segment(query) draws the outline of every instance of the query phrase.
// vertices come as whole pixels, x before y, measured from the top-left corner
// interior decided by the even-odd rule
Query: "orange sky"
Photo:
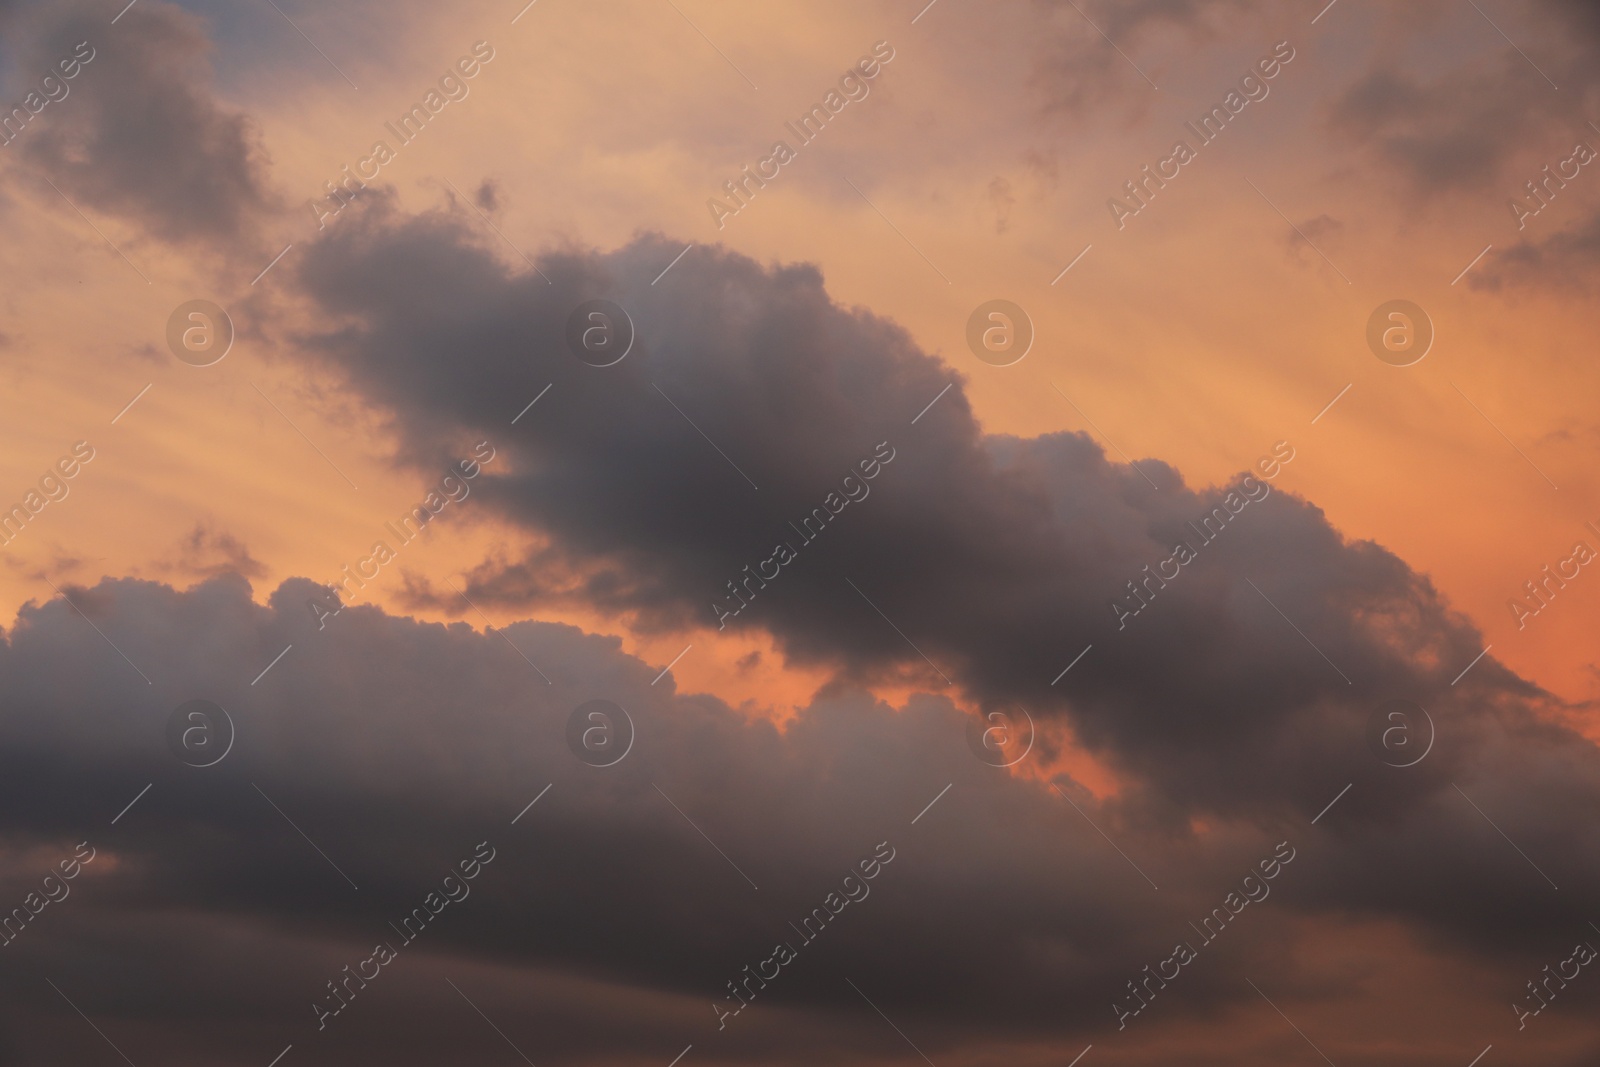
[[[382,172],[411,210],[437,206],[488,178],[501,190],[492,242],[509,262],[566,240],[607,247],[650,228],[696,243],[721,242],[764,261],[820,263],[834,299],[890,316],[964,378],[978,415],[990,432],[1092,431],[1131,455],[1163,458],[1193,483],[1221,481],[1282,439],[1299,452],[1280,485],[1318,504],[1350,538],[1374,538],[1429,575],[1512,667],[1575,701],[1600,696],[1589,633],[1600,620],[1600,582],[1583,575],[1520,633],[1505,602],[1544,566],[1566,556],[1600,514],[1593,469],[1592,305],[1562,292],[1485,293],[1450,281],[1486,243],[1503,249],[1518,236],[1499,196],[1399,196],[1396,180],[1352,165],[1315,119],[1354,35],[1387,17],[1352,3],[1313,26],[1287,15],[1195,53],[1158,39],[1142,55],[1162,89],[1117,66],[1100,106],[1080,116],[1042,111],[1028,100],[1020,10],[986,14],[949,2],[912,24],[870,7],[815,21],[773,9],[778,36],[742,8],[701,4],[694,23],[760,86],[755,90],[669,6],[628,14],[651,32],[615,33],[621,7],[540,4],[511,26],[498,5],[459,5],[386,32],[384,61],[353,61],[360,90],[329,82],[314,55],[302,79],[268,79],[215,58],[227,99],[257,122],[283,209],[262,238],[261,262],[316,231],[307,201],[476,40],[491,40],[496,56],[422,136]],[[393,470],[382,423],[284,363],[291,337],[259,333],[261,310],[290,298],[272,284],[165,247],[121,219],[95,217],[105,241],[47,185],[22,184],[1,258],[8,353],[0,485],[15,499],[74,441],[90,440],[99,458],[6,552],[0,595],[6,608],[49,593],[43,581],[132,574],[186,581],[172,566],[197,522],[237,539],[261,565],[258,594],[295,573],[321,578],[367,549],[379,517],[399,514],[424,487],[411,472]],[[1298,50],[1262,99],[1119,232],[1103,203],[1141,165],[1163,156],[1181,125],[1280,38]],[[896,50],[871,88],[722,230],[704,203],[880,39]],[[796,700],[816,681],[764,670],[751,686],[730,665],[751,648],[694,633],[635,641],[623,620],[582,619],[663,664],[689,641],[697,647],[675,668],[679,685],[744,697],[778,684]],[[198,370],[162,350],[166,315],[197,295],[228,306],[240,335],[223,363]],[[1378,363],[1363,344],[1367,313],[1396,295],[1421,302],[1438,327],[1433,351],[1408,369]],[[970,309],[996,295],[1023,305],[1038,330],[1032,353],[1012,368],[986,367],[964,348]],[[515,535],[470,516],[470,505],[399,566],[439,581]],[[1536,222],[1551,232],[1600,203],[1600,181],[1575,182]],[[1250,181],[1295,221],[1332,219],[1317,243],[1339,272],[1299,239]],[[386,573],[374,598],[392,606],[399,574]],[[285,420],[284,414],[359,487],[357,492]],[[1049,387],[1053,381],[1094,420],[1095,431]],[[109,420],[147,383],[153,387],[115,426]],[[1313,427],[1310,419],[1348,384],[1353,388]],[[107,240],[151,278],[143,283]]]

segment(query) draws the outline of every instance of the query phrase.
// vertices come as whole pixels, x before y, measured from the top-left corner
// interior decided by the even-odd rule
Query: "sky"
[[[736,4],[721,0],[267,3],[0,1],[0,950],[0,1063],[754,1065],[1585,1065],[1598,1053],[1594,817],[1600,813],[1600,576],[1594,288],[1600,277],[1600,12],[1579,0],[1050,0]]]

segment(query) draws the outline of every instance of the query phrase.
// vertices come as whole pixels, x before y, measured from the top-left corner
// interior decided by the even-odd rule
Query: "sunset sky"
[[[1600,1052],[1596,830],[1600,807],[1600,363],[1600,9],[1587,0],[1027,0],[399,2],[0,0],[0,619],[0,1064],[482,1064],[1395,1065],[1592,1064]]]

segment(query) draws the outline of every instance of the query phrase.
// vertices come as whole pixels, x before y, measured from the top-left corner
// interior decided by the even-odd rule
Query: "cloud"
[[[1301,823],[1348,784],[1363,792],[1342,802],[1354,854],[1318,870],[1328,906],[1363,910],[1400,891],[1412,923],[1435,923],[1423,901],[1445,868],[1506,881],[1473,902],[1453,903],[1442,921],[1459,937],[1508,939],[1489,903],[1543,882],[1530,866],[1484,867],[1477,817],[1455,786],[1472,792],[1530,855],[1561,858],[1564,879],[1591,880],[1585,830],[1543,819],[1539,810],[1593,810],[1599,800],[1589,742],[1544,723],[1561,705],[1487,656],[1456,684],[1485,642],[1425,579],[1377,543],[1346,541],[1315,506],[1258,482],[1195,489],[1162,463],[1115,464],[1084,434],[1049,434],[1031,440],[980,432],[955,376],[886,320],[832,303],[812,267],[766,266],[715,248],[696,247],[660,285],[651,284],[683,243],[646,235],[609,254],[569,250],[540,257],[551,283],[499,263],[457,213],[406,217],[380,201],[307,252],[299,282],[343,328],[305,338],[316,359],[392,414],[407,460],[432,462],[477,435],[502,439],[505,464],[484,475],[480,499],[535,544],[525,559],[487,560],[472,574],[471,597],[511,606],[579,600],[586,608],[627,614],[647,628],[717,627],[713,601],[736,605],[726,586],[787,540],[797,552],[730,622],[769,630],[790,662],[833,667],[844,679],[955,688],[986,708],[1027,708],[1047,722],[1059,719],[1128,781],[1116,805],[1118,825],[1151,841],[1185,841],[1197,818],[1261,827]],[[1385,700],[1420,702],[1452,735],[1426,763],[1402,776],[1377,764],[1363,733]],[[597,297],[623,305],[639,330],[633,352],[603,370],[578,361],[561,340],[571,310]],[[854,463],[885,441],[896,451],[863,500],[846,505],[814,541],[795,529]],[[1497,785],[1509,759],[1563,798],[1539,803]],[[1164,584],[1147,573],[1183,541],[1199,555]],[[498,429],[547,384],[551,393],[513,435]],[[1215,539],[1197,527],[1220,510],[1240,509]],[[1111,604],[1133,603],[1135,579],[1150,602],[1129,622]],[[1403,893],[1378,874],[1404,855]],[[914,426],[910,420],[954,380],[954,387]],[[1067,683],[1051,682],[1085,648]]]
[[[479,207],[491,213],[499,210],[502,200],[503,193],[498,183],[485,178],[474,194],[474,200]]]
[[[408,459],[442,465],[471,437],[504,439],[507,464],[486,477],[479,497],[539,540],[529,557],[479,569],[470,594],[514,606],[571,596],[663,628],[718,624],[716,604],[739,606],[727,586],[790,541],[799,558],[732,621],[773,630],[797,662],[833,662],[863,677],[902,669],[940,680],[871,605],[898,623],[942,670],[994,701],[1032,698],[1086,642],[1101,641],[1102,657],[1085,675],[1141,688],[1153,708],[1169,704],[1172,691],[1137,665],[1142,656],[1170,656],[1175,677],[1188,678],[1205,661],[1210,617],[1235,619],[1242,637],[1282,646],[1282,620],[1243,583],[1242,565],[1266,545],[1289,541],[1299,552],[1258,555],[1252,577],[1314,619],[1314,638],[1369,694],[1377,677],[1413,671],[1387,637],[1354,622],[1358,614],[1415,613],[1424,632],[1405,635],[1450,662],[1483,646],[1404,565],[1374,545],[1345,545],[1312,508],[1275,493],[1217,547],[1192,581],[1179,582],[1127,633],[1110,605],[1147,564],[1169,555],[1186,522],[1208,514],[1222,493],[1189,491],[1163,463],[1143,464],[1161,491],[1078,434],[1023,440],[981,437],[958,383],[916,427],[909,421],[956,377],[881,318],[832,305],[812,267],[761,267],[715,248],[695,248],[660,285],[649,285],[683,245],[648,237],[607,255],[560,252],[541,261],[554,283],[506,272],[451,215],[400,219],[380,204],[302,260],[302,283],[346,329],[306,341],[395,419]],[[1348,692],[1337,672],[1318,676],[1308,647],[1266,664],[1225,660],[1210,696],[1218,707],[1283,684],[1302,702]],[[620,302],[639,328],[634,355],[604,371],[577,361],[561,341],[570,310],[597,295]],[[799,528],[849,471],[884,443],[897,455],[862,498],[810,543]],[[1131,724],[1089,700],[1077,712],[1107,723],[1090,731],[1095,743],[1146,750]],[[502,435],[512,416],[547,385],[553,401]],[[1194,628],[1197,647],[1165,640]]]
[[[1293,231],[1283,239],[1287,250],[1293,255],[1316,256],[1317,248],[1329,246],[1342,232],[1344,228],[1342,221],[1324,213],[1315,217],[1304,220],[1294,226]]]
[[[1412,48],[1378,56],[1361,76],[1341,90],[1327,111],[1330,128],[1406,179],[1413,203],[1434,197],[1447,190],[1483,191],[1509,183],[1514,189],[1534,174],[1517,175],[1513,169],[1539,154],[1568,149],[1574,132],[1586,129],[1584,103],[1595,86],[1600,46],[1592,5],[1558,0],[1546,0],[1537,6],[1537,16],[1498,24],[1519,43],[1511,45],[1476,11],[1435,6],[1391,14],[1382,34],[1412,40]],[[1433,58],[1424,74],[1413,60],[1419,48],[1429,48]],[[1482,45],[1468,50],[1459,44],[1461,29]]]
[[[886,320],[831,303],[813,267],[759,265],[715,248],[696,247],[658,286],[649,284],[684,245],[648,236],[609,254],[558,252],[540,260],[545,275],[511,273],[477,242],[460,213],[402,217],[380,202],[307,252],[299,280],[342,329],[306,338],[309,349],[394,418],[408,460],[435,466],[481,436],[503,442],[504,464],[486,473],[478,492],[486,508],[528,532],[527,555],[486,561],[473,572],[469,595],[512,607],[568,601],[629,616],[646,628],[752,626],[771,631],[792,662],[831,665],[856,680],[900,678],[942,687],[948,677],[986,704],[1019,703],[1070,716],[1088,745],[1155,782],[1173,803],[1236,811],[1331,770],[1323,750],[1331,720],[1361,716],[1396,690],[1460,703],[1448,682],[1484,645],[1423,579],[1375,543],[1347,543],[1311,505],[1274,491],[1207,545],[1192,526],[1224,500],[1224,489],[1190,489],[1163,463],[1114,464],[1083,434],[1051,434],[1029,441],[980,433],[957,377]],[[602,297],[623,305],[639,330],[633,353],[602,370],[579,362],[562,342],[568,316],[582,301]],[[1112,604],[1182,539],[1204,554],[1125,627]],[[882,445],[895,451],[862,500],[843,509],[813,541],[800,529],[856,465]],[[764,589],[747,576],[765,568],[780,543],[798,555]],[[1087,644],[1096,645],[1068,691],[1048,683]],[[547,384],[551,394],[511,432],[501,429]],[[1475,677],[1531,695],[1493,667]],[[730,581],[754,599],[729,621],[720,613],[738,606]],[[1195,762],[1191,745],[1216,745],[1216,762]],[[955,387],[913,426],[914,416],[952,382]]]
[[[203,578],[216,577],[223,574],[235,574],[248,578],[260,578],[267,572],[265,566],[253,557],[245,544],[229,532],[216,530],[207,522],[197,522],[180,543],[176,560],[158,565],[167,573],[176,572]]]
[[[236,252],[239,242],[253,239],[259,218],[276,204],[265,177],[267,161],[250,118],[221,104],[213,94],[209,61],[210,44],[202,21],[172,4],[143,0],[111,25],[100,5],[76,2],[35,7],[7,20],[9,53],[16,74],[47,73],[80,42],[88,42],[94,58],[68,83],[69,94],[36,117],[8,148],[29,171],[53,182],[80,207],[126,218],[162,240],[180,243],[207,241]],[[10,86],[15,97],[27,87]]]
[[[1149,103],[1144,96],[1124,97],[1125,81],[1145,85],[1139,74],[1129,66],[1130,61],[1149,71],[1148,62],[1125,58],[1142,44],[1167,32],[1193,42],[1217,39],[1222,22],[1258,9],[1258,0],[1141,0],[1098,5],[1075,4],[1052,0],[1035,4],[1037,22],[1029,34],[1039,42],[1031,81],[1048,109],[1077,113],[1108,104],[1141,109]]]
[[[1013,967],[1029,943],[1057,945],[1056,961],[996,980],[930,1048],[960,1043],[959,1031],[1019,1025],[1041,1033],[1103,1012],[1056,1002],[1060,983],[1114,989],[1118,956],[1136,955],[1140,921],[1159,898],[1124,899],[1128,872],[1086,882],[1072,856],[1089,847],[1088,867],[1112,869],[1076,813],[1037,785],[999,775],[965,750],[962,715],[941,698],[918,698],[897,711],[853,691],[818,699],[783,734],[718,702],[651,684],[655,669],[617,652],[617,641],[553,624],[518,624],[503,632],[553,677],[547,688],[501,637],[349,607],[319,632],[304,602],[320,589],[297,578],[256,606],[242,580],[230,576],[181,593],[154,583],[114,580],[66,592],[155,684],[148,689],[62,600],[25,610],[0,651],[0,676],[20,711],[3,725],[0,833],[19,866],[52,865],[56,852],[87,836],[100,853],[76,895],[43,914],[5,951],[91,989],[102,1015],[136,1010],[154,1028],[196,1012],[302,1043],[319,1042],[310,1005],[342,964],[365,956],[453,862],[487,838],[499,853],[466,900],[444,913],[382,983],[333,1028],[379,1035],[421,1004],[452,999],[439,976],[502,969],[501,982],[539,987],[542,973],[563,973],[591,984],[577,1018],[549,1016],[557,1045],[629,1046],[599,1021],[619,995],[664,1000],[650,1033],[719,1041],[712,1001],[782,939],[881,840],[897,851],[866,897],[840,915],[771,994],[780,1017],[737,1019],[726,1045],[753,1052],[780,1033],[787,1048],[816,1048],[861,1024],[843,973],[897,1005],[925,996],[942,1012],[974,994],[973,977]],[[198,695],[227,707],[239,734],[227,759],[203,771],[180,764],[165,748],[169,707]],[[570,710],[595,696],[621,703],[639,729],[634,752],[606,772],[579,763],[563,742]],[[137,958],[159,944],[171,967],[160,996],[89,973],[92,957]],[[986,894],[1012,912],[966,923],[935,941],[930,931]],[[1044,826],[1074,842],[1041,855],[1032,838]],[[913,829],[910,820],[952,779],[957,790]],[[286,643],[294,647],[259,685],[249,679]],[[251,952],[251,968],[220,967],[226,949]],[[148,783],[151,791],[113,828],[109,821]],[[151,1050],[174,1051],[178,1039],[150,1034]],[[511,821],[548,784],[552,790],[512,828]],[[408,982],[432,974],[432,988],[420,996]],[[992,895],[997,871],[1013,887]]]
[[[1010,212],[1016,201],[1010,182],[997,175],[988,183],[987,196],[995,215],[995,232],[997,236],[1003,235],[1010,226]]]
[[[1550,89],[1534,71],[1514,65],[1521,60],[1504,57],[1487,70],[1481,62],[1426,82],[1398,68],[1377,67],[1340,94],[1331,109],[1331,127],[1363,145],[1383,163],[1407,176],[1418,192],[1455,188],[1481,190],[1492,185],[1521,139],[1528,118],[1529,98]],[[1507,92],[1508,80],[1517,91]]]
[[[507,1054],[466,995],[539,1063],[663,1063],[692,1041],[695,1061],[873,1063],[911,1055],[853,983],[939,1062],[1067,1062],[1086,1042],[1128,1064],[1281,1062],[1290,1034],[1244,981],[1333,1012],[1371,990],[1375,972],[1329,965],[1327,944],[1364,951],[1388,973],[1427,958],[1492,995],[1461,997],[1455,1019],[1495,1015],[1588,921],[1600,788],[1591,744],[1549,720],[1564,707],[1487,656],[1452,684],[1485,643],[1420,574],[1379,544],[1347,540],[1312,503],[1277,489],[1234,512],[1228,485],[1193,485],[1162,461],[1113,462],[1089,434],[997,435],[978,424],[961,374],[884,317],[835,301],[818,266],[759,263],[716,247],[648,234],[610,252],[572,246],[539,257],[550,284],[492,245],[468,205],[409,217],[377,189],[278,269],[316,313],[298,324],[299,355],[389,418],[402,462],[434,474],[485,438],[500,448],[463,520],[492,516],[509,538],[470,573],[471,598],[506,610],[564,608],[715,642],[719,619],[771,633],[785,657],[837,676],[782,728],[676,684],[605,636],[526,621],[489,635],[351,606],[319,630],[306,602],[322,590],[296,578],[257,604],[244,578],[261,570],[242,541],[197,525],[170,566],[200,586],[111,579],[23,611],[0,645],[0,840],[7,908],[80,839],[100,847],[100,861],[6,951],[0,1061],[87,1061],[108,1051],[41,977],[50,976],[138,1062],[263,1064],[292,1040],[292,1063],[430,1063]],[[190,18],[144,0],[117,25],[141,25],[174,62],[121,79],[167,117],[198,117],[202,158],[173,180],[209,201],[186,220],[145,171],[122,173],[119,99],[63,123],[55,157],[88,208],[120,213],[170,241],[223,240],[248,232],[266,196],[258,162],[230,172],[249,125],[211,100]],[[1151,1009],[1121,1046],[1110,1004],[1282,839],[1300,852],[1272,894]],[[482,839],[500,858],[325,1034],[309,1005]],[[710,1008],[880,839],[898,848],[897,862],[725,1032]],[[1041,751],[1015,778],[973,760],[960,703],[1037,714]],[[582,765],[564,742],[571,710],[596,697],[628,707],[641,735],[627,762],[607,772]],[[1396,696],[1426,703],[1440,732],[1429,760],[1404,772],[1378,763],[1365,734],[1379,703]],[[221,702],[239,730],[234,750],[215,768],[184,767],[166,747],[173,708],[194,697]],[[1123,46],[1205,27],[1244,4],[1138,3],[1089,9]],[[597,297],[623,304],[639,334],[626,360],[605,369],[580,363],[564,341],[574,310]],[[1103,800],[1047,765],[1069,738],[1112,769],[1120,791]],[[1417,118],[1441,83],[1398,76],[1395,106]],[[1123,63],[1071,10],[1059,9],[1094,66]],[[1368,1038],[1317,1027],[1279,999],[1341,1063]],[[1449,139],[1396,147],[1395,164],[1447,165]],[[81,143],[128,188],[104,190],[75,168]],[[1540,270],[1593,255],[1547,240],[1526,253]],[[1145,578],[1180,540],[1199,547],[1175,579]],[[770,582],[746,577],[790,539],[795,556]],[[923,690],[891,706],[868,692],[877,683]],[[1213,543],[1193,527],[1221,507],[1225,532]],[[868,482],[859,464],[887,446],[895,456]],[[432,589],[405,576],[415,605],[442,608]],[[1017,189],[991,186],[1001,226]],[[473,199],[492,212],[503,194],[485,181]],[[1590,1047],[1543,1062],[1589,1062]],[[850,470],[864,498],[840,499]],[[1417,134],[1402,122],[1371,142]],[[822,507],[820,536],[798,530]]]
[[[1594,214],[1561,231],[1539,239],[1525,239],[1499,253],[1486,265],[1489,269],[1469,281],[1474,289],[1498,290],[1508,287],[1536,287],[1588,291],[1600,269],[1600,214]]]
[[[781,1046],[797,1061],[839,1043],[864,1062],[894,1049],[842,976],[850,978],[934,1054],[1015,1042],[1101,1040],[1117,1033],[1109,1002],[1180,939],[1283,839],[1297,851],[1267,900],[1250,907],[1141,1026],[1216,1026],[1241,1039],[1230,1006],[1255,1001],[1241,976],[1289,990],[1313,981],[1322,998],[1360,990],[1359,976],[1311,978],[1296,949],[1355,916],[1401,921],[1418,944],[1449,944],[1459,966],[1491,976],[1528,963],[1550,939],[1570,937],[1597,872],[1591,831],[1600,796],[1591,747],[1560,728],[1539,725],[1504,691],[1449,718],[1440,758],[1501,827],[1563,882],[1538,909],[1521,906],[1542,882],[1440,776],[1368,768],[1321,827],[1267,804],[1201,833],[1150,822],[1135,799],[1100,804],[1064,774],[1052,778],[1082,814],[1039,780],[1005,775],[971,757],[962,714],[941,697],[918,696],[896,709],[847,688],[820,695],[782,731],[702,695],[679,694],[610,639],[557,624],[518,623],[495,635],[349,607],[320,631],[305,603],[320,587],[294,578],[257,605],[243,579],[225,576],[184,591],[125,578],[65,592],[152,682],[151,687],[62,599],[24,609],[0,650],[0,678],[11,709],[0,729],[0,829],[14,898],[85,838],[98,852],[68,899],[49,906],[8,946],[7,1001],[37,1018],[76,1019],[34,976],[45,972],[146,1057],[249,1063],[291,1041],[310,1063],[333,1062],[361,1044],[392,1050],[394,1062],[428,1062],[457,998],[444,979],[510,1010],[501,1021],[560,1062],[649,1057],[689,1042],[711,1057],[760,1057]],[[323,1033],[310,1006],[344,965],[365,958],[452,865],[487,839],[497,858]],[[711,1008],[746,965],[762,961],[858,862],[886,840],[896,855],[874,880],[724,1032]],[[572,708],[598,696],[626,708],[639,733],[627,759],[604,771],[578,762],[563,740]],[[183,766],[166,747],[172,709],[197,696],[222,704],[238,731],[230,755],[211,768]],[[16,1054],[38,1058],[49,1035],[75,1029],[9,1026]],[[1383,945],[1391,963],[1415,955],[1390,932]],[[1203,739],[1188,746],[1196,762],[1220,756]],[[250,679],[287,644],[292,648],[259,683]],[[546,686],[505,640],[544,666]]]

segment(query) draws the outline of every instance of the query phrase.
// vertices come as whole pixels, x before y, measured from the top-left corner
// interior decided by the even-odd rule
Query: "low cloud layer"
[[[471,993],[542,1062],[581,1062],[600,1053],[639,1063],[691,1043],[715,1060],[765,1063],[780,1046],[799,1062],[841,1042],[863,1061],[899,1054],[852,982],[933,1053],[964,1059],[976,1044],[1133,1041],[1167,1027],[1223,1026],[1255,996],[1241,978],[1292,991],[1307,982],[1296,948],[1327,922],[1401,922],[1494,984],[1579,928],[1585,886],[1595,883],[1586,818],[1600,795],[1589,746],[1510,705],[1442,715],[1439,761],[1563,887],[1553,892],[1454,790],[1420,767],[1368,769],[1322,824],[1266,808],[1200,833],[1152,825],[1129,803],[1101,804],[1062,774],[1047,783],[1010,776],[972,758],[961,713],[939,697],[918,697],[898,711],[845,688],[819,697],[782,733],[715,700],[651,685],[657,669],[618,652],[616,641],[555,624],[520,624],[491,635],[351,607],[318,630],[305,602],[320,589],[297,578],[256,606],[242,578],[218,578],[186,592],[130,579],[69,590],[63,599],[25,610],[0,653],[6,700],[0,818],[15,903],[85,839],[96,858],[5,947],[12,1055],[31,1061],[56,1042],[92,1038],[40,976],[53,980],[140,1061],[249,1063],[292,1042],[305,1063],[334,1063],[362,1048],[415,1057],[484,1036],[445,979]],[[631,753],[611,769],[582,764],[564,742],[571,710],[594,698],[625,707],[638,732]],[[174,707],[197,697],[223,705],[238,732],[229,755],[211,767],[183,766],[165,740]],[[1178,939],[1199,947],[1186,977],[1120,1031],[1115,1003]],[[485,840],[495,857],[411,944],[393,927]],[[894,855],[811,942],[792,928],[884,843]],[[397,946],[398,957],[319,1029],[325,984],[371,953],[373,941]],[[784,941],[798,956],[738,1017],[718,1019],[728,983],[770,955]],[[1255,895],[1211,946],[1192,928],[1233,892]],[[1276,852],[1294,857],[1262,888],[1258,867]],[[1336,997],[1362,987],[1355,975],[1321,991]],[[1218,758],[1219,747],[1190,743],[1197,762]],[[293,647],[262,680],[250,681],[286,644]],[[1557,827],[1540,815],[1552,809],[1574,814]],[[507,640],[551,676],[547,685]]]

